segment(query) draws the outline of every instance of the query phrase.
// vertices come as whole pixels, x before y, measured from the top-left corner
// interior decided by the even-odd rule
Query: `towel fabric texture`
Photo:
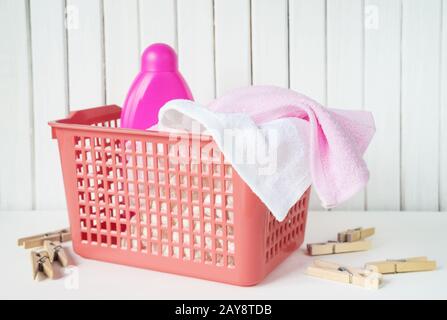
[[[362,111],[341,110],[326,108],[308,97],[291,90],[272,86],[253,86],[235,90],[216,100],[206,107],[188,100],[172,100],[162,107],[159,113],[158,129],[166,131],[191,131],[194,126],[203,134],[209,134],[239,175],[279,221],[283,220],[292,206],[297,202],[309,186],[313,185],[324,207],[332,208],[347,200],[366,185],[369,175],[363,155],[375,132],[374,120],[370,112]]]

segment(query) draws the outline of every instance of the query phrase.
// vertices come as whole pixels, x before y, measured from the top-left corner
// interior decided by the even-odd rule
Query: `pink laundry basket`
[[[74,250],[83,257],[245,286],[257,284],[303,242],[308,208],[309,189],[291,209],[285,220],[281,223],[276,220],[265,206],[225,160],[213,141],[186,134],[173,137],[163,132],[118,129],[121,110],[118,106],[105,106],[71,113],[67,119],[51,122],[52,136],[58,140],[69,218]],[[185,140],[190,147],[183,148]]]

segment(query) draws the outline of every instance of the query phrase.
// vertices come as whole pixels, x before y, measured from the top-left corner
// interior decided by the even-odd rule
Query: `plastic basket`
[[[122,129],[118,128],[121,109],[116,106],[105,106],[71,113],[67,119],[50,122],[53,138],[57,139],[59,148],[74,251],[83,257],[239,285],[254,285],[260,281],[303,242],[307,215],[309,189],[293,207],[284,221],[279,223],[260,200],[241,179],[217,148],[208,148],[215,143],[193,135],[177,136],[177,140],[162,132]],[[186,153],[181,151],[178,140],[186,140],[197,149],[189,148]]]

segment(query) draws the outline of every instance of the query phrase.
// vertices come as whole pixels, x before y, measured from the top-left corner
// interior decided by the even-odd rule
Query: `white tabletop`
[[[438,262],[438,269],[430,272],[385,275],[385,285],[380,290],[368,290],[350,285],[331,282],[307,276],[304,271],[314,258],[305,255],[303,249],[298,250],[275,270],[259,285],[252,287],[239,287],[175,275],[83,259],[71,253],[76,267],[69,268],[67,273],[56,280],[47,280],[40,282],[32,280],[29,253],[24,249],[17,247],[17,238],[68,226],[66,212],[4,212],[0,213],[0,239],[2,246],[2,261],[0,269],[3,278],[0,293],[0,299],[24,298],[35,299],[95,299],[99,298],[140,299],[320,299],[447,299],[447,272],[445,265],[447,258],[447,213],[415,212],[310,212],[308,222],[305,243],[324,241],[334,239],[338,231],[359,226],[365,227],[376,226],[376,235],[372,238],[373,248],[366,252],[331,255],[322,258],[351,266],[362,266],[365,262],[396,258],[419,256],[426,256]]]

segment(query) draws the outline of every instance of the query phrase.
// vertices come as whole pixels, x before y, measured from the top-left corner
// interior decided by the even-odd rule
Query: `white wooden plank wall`
[[[442,32],[441,67],[442,65],[441,73],[441,88],[440,86],[441,94],[441,121],[440,150],[441,154],[440,159],[440,207],[441,211],[447,211],[447,140],[447,67],[447,1],[444,0],[442,4],[443,11],[442,16],[443,25],[442,26]]]
[[[214,64],[215,60],[214,49],[214,34],[213,19],[214,15],[213,0],[207,0],[197,1],[195,0],[178,1],[177,13],[178,21],[178,44],[179,66],[183,75],[187,80],[195,100],[202,103],[206,103],[214,99],[216,94],[215,83],[215,69]]]
[[[139,27],[138,0],[104,0],[104,29],[105,51],[106,89],[106,104],[112,104],[123,105],[127,91],[135,77],[139,68],[140,42]]]
[[[158,0],[140,0],[138,4],[139,8],[140,46],[140,50],[143,50],[152,43],[160,42],[167,43],[177,50],[177,4],[176,0],[166,0],[162,1]]]
[[[127,91],[139,68],[140,53],[152,42],[165,42],[177,49],[181,71],[189,84],[197,101],[205,104],[234,88],[254,84],[275,84],[302,92],[330,107],[373,111],[376,121],[377,133],[366,155],[371,175],[369,187],[340,208],[346,209],[387,210],[447,210],[447,0],[22,0],[0,0],[0,92],[5,116],[0,119],[1,144],[0,173],[0,209],[57,209],[65,206],[56,141],[51,140],[47,121],[63,117],[71,110],[110,103],[122,105]],[[310,206],[319,209],[318,199],[313,195]]]
[[[104,68],[103,15],[102,4],[101,0],[67,0],[67,14],[69,18],[67,22],[68,60],[69,102],[70,109],[74,110],[88,107],[88,106],[105,104],[105,79]]]
[[[367,210],[400,210],[400,204],[400,79],[401,67],[400,63],[401,49],[400,41],[401,35],[401,0],[365,0],[365,28],[364,35],[365,39],[364,96],[364,108],[374,113],[377,132],[367,152],[367,159],[370,171],[370,180],[367,191]]]
[[[401,173],[402,185],[402,209],[417,210],[439,210],[439,158],[440,138],[439,134],[440,112],[440,52],[441,26],[441,0],[407,0],[403,2],[402,49],[402,138],[401,145],[402,169]]]
[[[217,98],[230,90],[238,87],[250,85],[252,83],[251,50],[251,20],[250,16],[251,0],[215,0],[214,12],[215,34],[215,58],[216,80],[216,92]]]
[[[0,209],[30,209],[34,207],[33,164],[34,157],[33,153],[34,147],[32,127],[32,93],[31,78],[29,22],[29,6],[25,0],[0,1],[0,37],[2,41],[0,53],[0,95],[2,103],[1,109],[3,114],[0,118],[1,151],[0,164]]]
[[[273,7],[270,0],[258,0],[252,2],[252,26],[252,63],[253,85],[275,85],[285,87],[289,87],[288,58],[288,5],[287,0],[278,0]]]
[[[57,143],[51,139],[51,134],[47,122],[51,119],[63,118],[67,114],[69,93],[68,84],[67,43],[67,35],[64,20],[65,2],[61,0],[41,0],[39,1],[30,1],[30,18],[32,53],[32,77],[34,132],[34,162],[35,208],[40,209],[56,209],[65,206],[63,185],[58,152]]]

